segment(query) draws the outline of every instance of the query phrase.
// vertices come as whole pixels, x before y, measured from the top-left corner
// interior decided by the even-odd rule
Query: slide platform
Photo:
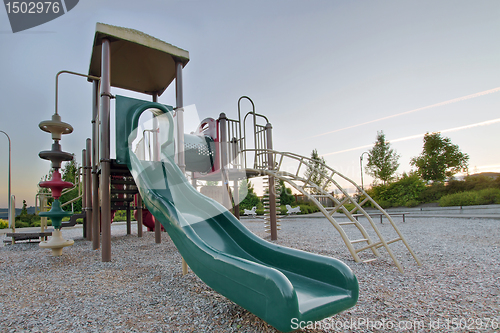
[[[182,256],[194,273],[213,289],[262,319],[280,331],[287,332],[294,330],[299,323],[321,320],[354,306],[357,302],[359,289],[357,279],[349,267],[339,260],[281,246],[266,241],[256,236],[243,225],[225,208],[217,202],[201,194],[189,183],[180,170],[168,156],[162,162],[141,161],[131,152],[129,166],[147,208],[162,224]]]

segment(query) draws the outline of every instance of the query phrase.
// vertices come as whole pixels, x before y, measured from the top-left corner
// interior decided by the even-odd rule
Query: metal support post
[[[9,148],[9,156],[8,161],[9,159],[8,172],[8,218],[9,228],[12,228],[13,233],[15,229],[14,215],[12,211],[14,210],[15,212],[15,207],[12,207],[11,202],[11,141],[9,136],[6,132],[2,131],[0,131],[2,133],[6,135],[8,140]]]
[[[44,212],[46,211],[47,203],[47,199],[46,195],[40,195],[39,199],[40,201],[40,212]],[[45,232],[45,230],[47,227],[47,217],[43,216],[41,218],[41,232]]]
[[[137,231],[138,237],[142,237],[143,235],[143,231],[142,224],[143,226],[142,215],[142,198],[139,192],[136,194],[137,206]]]
[[[10,207],[13,208],[10,213],[9,219],[10,217],[11,219],[11,228],[12,232],[15,232],[15,222],[13,216],[14,214],[12,210],[16,211],[15,210],[15,195],[11,195],[9,199]],[[12,238],[12,244],[14,244],[14,238]]]
[[[239,183],[238,185],[239,180],[237,179],[234,180],[233,195],[234,203],[233,212],[234,216],[238,219],[240,219],[240,215],[239,196]]]
[[[228,161],[227,133],[227,118],[225,113],[221,113],[219,117],[220,144],[220,156],[221,176],[223,191],[224,191],[223,196],[223,200],[222,205],[228,209],[231,207],[229,197],[230,193],[229,189],[229,185],[227,169]]]
[[[239,180],[237,177],[233,182],[233,200],[234,204],[233,209],[233,215],[238,219],[240,219],[240,209],[239,202],[240,204],[239,195]],[[236,138],[233,137],[231,141],[232,157],[233,169],[237,169],[238,168],[237,163],[238,165],[238,147]]]
[[[131,235],[131,216],[130,203],[128,200],[126,203],[126,229],[127,235]]]
[[[82,152],[82,186],[83,184],[82,189],[83,189],[82,194],[82,213],[85,212],[86,214],[87,206],[87,198],[86,194],[88,190],[87,187],[87,176],[86,172],[87,160],[87,154],[86,149],[83,149]],[[87,229],[88,221],[84,218],[85,224],[84,222],[83,231],[83,237],[88,240],[89,234],[87,233]]]
[[[364,191],[363,171],[363,155],[366,154],[369,156],[369,153],[367,152],[363,152],[360,156],[360,165],[361,181],[361,187]]]
[[[92,247],[94,251],[100,248],[100,209],[99,186],[98,166],[99,160],[99,92],[99,81],[93,80],[92,121],[92,160],[91,158],[92,165],[92,208],[93,206],[92,214]]]
[[[183,94],[182,71],[182,62],[176,62],[176,107],[177,115],[176,113],[177,123],[177,158],[178,166],[183,174],[185,174],[185,162],[184,139],[184,123],[183,118],[184,114],[183,107]],[[188,267],[183,257],[182,262],[182,271],[183,275],[188,274]]]
[[[154,161],[158,161],[160,160],[159,151],[158,132],[159,128],[158,121],[155,116],[153,119],[153,159]],[[155,243],[160,244],[161,242],[161,224],[157,219],[153,217],[154,222],[155,234]],[[158,102],[158,97],[157,93],[153,93],[152,100],[154,102]]]
[[[277,227],[276,204],[275,177],[273,176],[269,176],[269,202],[270,218],[270,222],[271,240],[277,240]],[[270,123],[267,123],[265,127],[266,133],[267,149],[271,150],[273,149],[272,140],[272,127]],[[272,152],[268,152],[267,161],[269,170],[274,170],[274,156]]]
[[[102,249],[102,261],[107,262],[111,261],[111,222],[110,199],[110,100],[111,96],[110,91],[110,43],[108,39],[103,39],[102,44],[101,81],[101,114],[100,118],[102,126],[101,133],[101,185],[100,189],[101,195],[101,201]]]
[[[91,159],[91,139],[87,137],[86,144],[86,162],[84,171],[86,176],[85,189],[84,195],[86,198],[86,206],[85,210],[86,216],[86,239],[91,241],[93,236],[92,233],[92,190],[91,167],[92,166]]]

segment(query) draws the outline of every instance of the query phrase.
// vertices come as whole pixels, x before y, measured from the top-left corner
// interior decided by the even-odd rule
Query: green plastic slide
[[[357,280],[351,269],[339,260],[281,246],[266,241],[256,236],[238,221],[230,212],[217,202],[203,195],[191,186],[180,170],[168,156],[162,162],[141,161],[131,152],[129,165],[143,199],[148,209],[162,224],[182,256],[194,273],[213,289],[264,320],[279,330],[286,332],[296,329],[302,323],[318,321],[354,306],[357,302],[359,290]]]

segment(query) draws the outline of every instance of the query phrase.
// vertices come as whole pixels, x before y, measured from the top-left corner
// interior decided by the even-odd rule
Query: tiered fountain
[[[61,117],[56,113],[53,115],[51,120],[42,121],[39,126],[43,131],[51,133],[54,141],[51,150],[39,152],[39,157],[43,159],[50,160],[52,164],[53,171],[51,180],[39,183],[39,187],[50,188],[54,199],[51,210],[47,212],[42,212],[38,215],[47,217],[51,219],[54,228],[51,239],[47,241],[40,242],[39,246],[43,248],[51,248],[53,256],[61,256],[63,247],[74,245],[74,240],[66,240],[62,238],[61,229],[63,217],[72,216],[72,212],[65,212],[61,207],[59,200],[61,193],[64,188],[69,188],[74,185],[70,182],[62,181],[60,171],[62,161],[71,161],[73,158],[72,154],[62,151],[59,142],[61,138],[62,134],[70,134],[73,130],[72,126],[61,121]]]

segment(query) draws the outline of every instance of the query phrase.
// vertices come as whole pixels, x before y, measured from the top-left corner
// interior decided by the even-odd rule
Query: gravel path
[[[81,228],[63,230],[63,237],[75,239],[75,245],[64,249],[62,257],[52,257],[49,250],[39,249],[38,244],[20,244],[0,247],[0,278],[3,282],[0,288],[0,332],[277,332],[272,327],[242,308],[213,291],[192,273],[181,276],[181,258],[165,232],[162,244],[154,244],[154,233],[146,232],[142,238],[126,234],[125,225],[113,225],[112,262],[102,263],[100,251],[91,250],[91,243],[81,239]],[[401,275],[383,249],[381,259],[368,264],[355,264],[334,228],[324,219],[297,218],[284,220],[279,234],[279,244],[338,258],[346,263],[356,274],[360,287],[359,301],[355,307],[306,328],[304,332],[369,332],[378,331],[411,332],[454,332],[497,331],[500,320],[500,221],[481,219],[417,218],[407,217],[406,223],[396,222],[423,264],[420,268],[398,242],[390,245],[405,268],[405,273]],[[244,218],[243,223],[257,235],[266,238],[262,220]],[[388,224],[384,223],[381,227],[383,233],[390,233]]]

